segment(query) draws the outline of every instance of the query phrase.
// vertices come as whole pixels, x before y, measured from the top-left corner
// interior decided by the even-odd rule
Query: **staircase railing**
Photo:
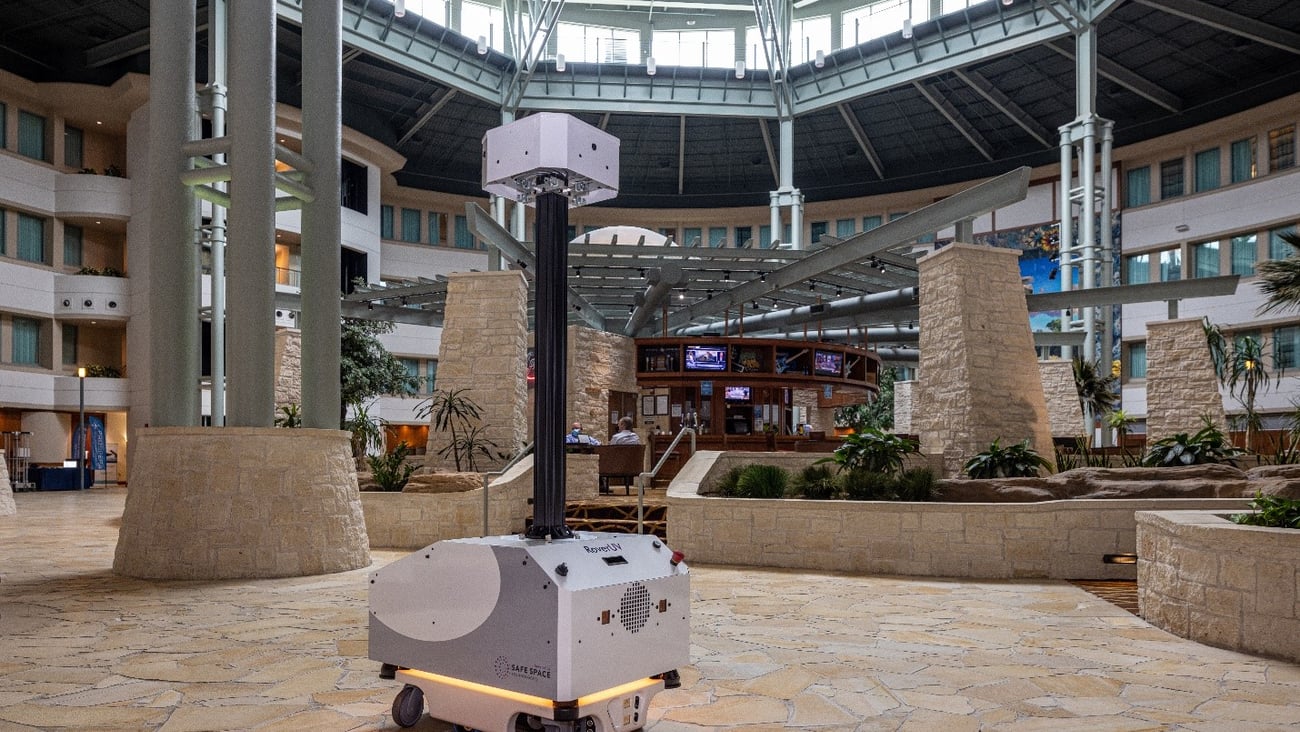
[[[644,499],[647,481],[652,481],[666,462],[673,454],[675,449],[686,435],[690,435],[690,454],[693,455],[696,450],[696,429],[685,425],[678,433],[655,465],[648,471],[644,471],[638,475],[637,528],[637,534],[644,534]]]
[[[489,536],[489,486],[492,480],[503,475],[507,472],[525,457],[533,452],[535,446],[533,442],[529,442],[517,450],[514,454],[500,470],[489,472],[483,474],[483,499],[482,504],[483,536]]]

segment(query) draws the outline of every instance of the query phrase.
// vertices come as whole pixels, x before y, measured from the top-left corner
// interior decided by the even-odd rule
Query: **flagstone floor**
[[[1300,729],[1300,666],[1209,648],[1170,635],[1067,582],[985,582],[840,575],[707,566],[692,568],[692,665],[682,669],[683,687],[656,696],[650,715],[654,732],[717,730],[918,731],[1009,730],[1197,730],[1208,732]],[[18,515],[0,517],[0,730],[313,730],[397,730],[387,713],[398,685],[377,677],[378,664],[366,658],[366,570],[297,579],[207,582],[146,582],[113,576],[111,564],[125,493],[120,487],[80,492],[16,494]],[[403,553],[376,551],[373,568],[391,562]],[[426,718],[414,730],[441,731],[449,726]]]

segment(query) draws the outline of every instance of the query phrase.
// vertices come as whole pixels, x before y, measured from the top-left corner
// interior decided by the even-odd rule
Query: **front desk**
[[[94,471],[90,468],[84,468],[84,481],[78,484],[78,468],[48,467],[29,467],[29,478],[37,490],[76,490],[82,487],[88,488],[94,486]]]

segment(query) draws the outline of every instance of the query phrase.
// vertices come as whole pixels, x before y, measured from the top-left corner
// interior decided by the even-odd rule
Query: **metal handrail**
[[[696,429],[685,425],[674,438],[659,460],[650,471],[644,471],[638,475],[637,533],[640,534],[644,533],[643,527],[644,515],[644,499],[647,477],[652,481],[669,458],[684,436],[689,433],[690,437],[690,454],[693,455],[696,450]]]
[[[483,527],[483,536],[489,536],[489,485],[492,480],[503,475],[507,472],[525,457],[533,452],[535,445],[532,441],[520,448],[500,470],[489,472],[483,474],[483,505],[482,509]]]

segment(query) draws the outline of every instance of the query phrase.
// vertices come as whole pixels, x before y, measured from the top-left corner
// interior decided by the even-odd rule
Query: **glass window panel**
[[[770,225],[761,225],[759,231],[759,247],[763,249],[769,249],[772,245],[772,234]]]
[[[356,211],[364,215],[368,213],[367,189],[367,167],[342,158],[340,173],[340,202],[343,207]]]
[[[1230,254],[1231,258],[1231,274],[1250,276],[1254,274],[1254,267],[1257,256],[1257,238],[1255,234],[1232,237]]]
[[[4,103],[0,102],[0,149],[7,148],[7,107]]]
[[[882,0],[848,11],[842,14],[842,46],[847,47],[863,43],[867,41],[901,31],[904,19],[909,17],[911,3],[907,0]],[[922,18],[914,18],[919,22]]]
[[[753,243],[752,240],[752,227],[747,226],[743,227],[735,227],[735,234],[734,241],[737,248],[751,247]]]
[[[1177,248],[1160,252],[1159,260],[1160,274],[1160,281],[1176,281],[1181,279],[1181,252]]]
[[[862,232],[870,231],[882,225],[882,217],[878,215],[873,216],[864,216],[862,220]]]
[[[1273,333],[1274,347],[1274,361],[1273,365],[1275,369],[1293,368],[1300,364],[1296,357],[1300,354],[1300,326],[1288,326],[1274,329]]]
[[[1254,137],[1236,141],[1231,144],[1230,160],[1231,170],[1231,183],[1237,183],[1253,179],[1257,174],[1255,147]]]
[[[818,49],[828,53],[833,50],[831,34],[832,26],[831,17],[828,15],[791,21],[791,51],[788,62],[792,65],[814,61]],[[902,28],[900,19],[898,28]]]
[[[1294,233],[1296,227],[1291,226],[1272,230],[1269,233],[1269,258],[1277,260],[1288,258],[1296,253],[1296,248],[1283,241],[1282,236],[1285,234]]]
[[[380,211],[380,219],[381,239],[390,240],[394,238],[394,211],[392,206],[388,205],[382,205]]]
[[[1220,155],[1218,147],[1196,153],[1194,158],[1195,170],[1195,192],[1214,190],[1220,186]]]
[[[5,255],[7,252],[7,230],[8,212],[2,208],[0,208],[0,255]]]
[[[69,126],[65,128],[64,141],[64,164],[69,167],[80,169],[83,165],[83,156],[84,138],[83,131],[78,128]]]
[[[438,367],[438,360],[428,360],[426,364],[425,393],[432,393],[436,388],[436,378]]]
[[[726,243],[727,231],[727,227],[709,227],[708,233],[709,237],[708,247],[713,248],[717,248],[724,247]]]
[[[702,241],[702,229],[697,227],[688,227],[684,229],[684,240],[682,243],[683,246],[691,247],[700,246]]]
[[[1193,276],[1197,278],[1218,276],[1220,271],[1219,262],[1220,245],[1218,241],[1195,243],[1192,248],[1193,262]]]
[[[1185,193],[1184,182],[1183,159],[1177,159],[1162,162],[1160,168],[1161,201],[1181,196]]]
[[[1128,170],[1126,174],[1126,184],[1125,188],[1126,198],[1126,206],[1133,207],[1148,204],[1151,200],[1151,190],[1150,169],[1149,165]]]
[[[61,363],[64,365],[75,365],[78,363],[77,356],[77,348],[78,330],[77,326],[63,323],[61,335],[61,352],[62,350]]]
[[[1295,125],[1290,125],[1269,132],[1270,162],[1270,172],[1291,168],[1295,166]]]
[[[14,316],[12,323],[12,362],[16,364],[35,365],[39,364],[40,342],[40,321],[32,319]]]
[[[441,214],[431,211],[428,215],[428,240],[431,245],[437,245],[441,243],[442,237],[441,225],[442,227]]]
[[[715,29],[709,30],[674,31],[659,31],[652,34],[652,55],[658,65],[725,68],[734,67],[736,57],[735,50],[735,31],[731,29]]]
[[[744,54],[747,69],[768,70],[768,57],[770,50],[765,51],[762,36],[757,26],[751,26],[746,29]]]
[[[481,36],[487,39],[489,47],[498,50],[504,50],[504,14],[500,6],[490,6],[472,2],[463,2],[461,6],[460,29],[461,34],[471,39],[476,39]]]
[[[1128,364],[1128,377],[1131,379],[1142,379],[1146,377],[1146,343],[1133,343],[1128,346],[1129,359]]]
[[[1150,254],[1140,254],[1126,257],[1126,274],[1127,284],[1140,284],[1150,282]]]
[[[812,222],[810,225],[810,243],[816,244],[820,241],[822,236],[829,232],[829,223],[824,221],[820,222]]]
[[[46,160],[46,151],[45,132],[46,118],[26,111],[19,111],[18,142],[18,152],[23,155],[37,160]]]
[[[401,237],[402,241],[407,242],[417,243],[421,241],[420,231],[421,221],[421,211],[414,209],[403,208],[401,211]]]
[[[21,213],[18,213],[18,234],[17,257],[22,260],[32,262],[45,263],[45,220],[40,218]]]
[[[469,229],[466,217],[462,215],[457,215],[454,219],[454,246],[457,248],[464,248],[471,249],[475,247],[475,241]]]
[[[83,265],[83,231],[81,227],[65,224],[64,231],[63,264],[67,266],[79,267]]]
[[[636,65],[641,64],[640,47],[640,34],[637,30],[571,23],[559,23],[556,28],[556,52],[565,56],[568,62],[603,63],[614,63]]]
[[[418,359],[399,357],[397,360],[401,363],[406,372],[408,383],[404,385],[399,393],[403,394],[412,395],[417,394],[417,388],[416,383],[420,376],[420,365]]]
[[[842,239],[846,239],[852,236],[856,233],[855,227],[856,221],[853,219],[840,219],[836,221],[836,237]]]

